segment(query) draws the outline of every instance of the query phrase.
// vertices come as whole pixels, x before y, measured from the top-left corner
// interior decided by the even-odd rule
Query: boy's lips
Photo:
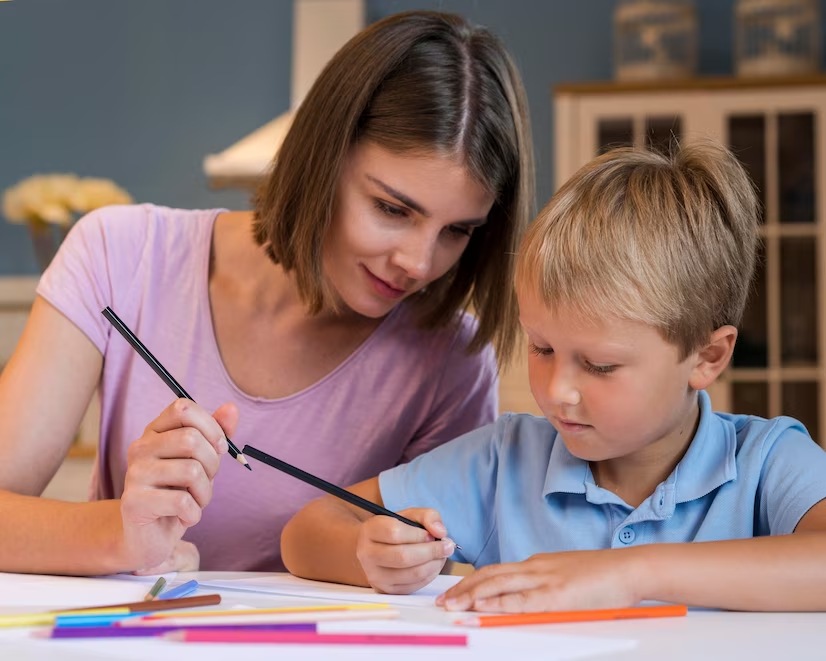
[[[552,416],[553,418],[553,422],[558,426],[567,430],[580,430],[591,427],[589,425],[584,423],[569,419],[556,416]]]

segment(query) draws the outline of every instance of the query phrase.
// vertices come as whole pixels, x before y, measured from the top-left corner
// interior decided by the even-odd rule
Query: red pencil
[[[483,627],[535,624],[583,622],[623,619],[669,617],[686,616],[688,606],[679,604],[669,605],[645,606],[628,608],[568,611],[558,611],[494,615],[481,615],[458,619],[455,624]]]
[[[228,631],[184,629],[164,636],[166,638],[183,642],[214,643],[317,644],[352,645],[390,645],[413,646],[467,646],[467,636],[459,634],[444,635],[420,634],[390,634],[342,633],[338,634],[330,633],[259,631]]]

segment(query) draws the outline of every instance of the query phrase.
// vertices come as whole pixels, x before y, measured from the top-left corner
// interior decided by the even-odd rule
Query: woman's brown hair
[[[516,247],[531,215],[534,176],[529,122],[524,91],[516,68],[502,43],[486,29],[473,26],[457,15],[427,11],[399,13],[372,24],[349,41],[326,66],[302,103],[274,162],[272,171],[255,198],[255,237],[276,263],[295,274],[299,290],[311,313],[320,312],[327,301],[322,266],[322,248],[334,211],[337,185],[346,156],[357,141],[370,141],[395,153],[431,152],[458,156],[475,179],[496,196],[486,225],[474,232],[457,265],[412,300],[423,328],[442,328],[455,320],[457,311],[472,305],[480,324],[468,350],[477,351],[492,341],[502,365],[510,358],[517,330],[517,311],[512,279]]]

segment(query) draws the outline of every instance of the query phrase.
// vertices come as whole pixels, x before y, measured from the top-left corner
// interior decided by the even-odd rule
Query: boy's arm
[[[454,545],[450,540],[434,541],[444,536],[444,527],[435,511],[427,509],[411,509],[403,511],[405,516],[426,526],[427,530],[411,526],[387,516],[376,516],[332,496],[325,496],[306,505],[286,524],[281,537],[282,559],[290,573],[309,579],[372,587],[386,593],[409,593],[425,585],[438,575],[446,560],[453,553]],[[348,487],[348,491],[383,506],[378,477]]]
[[[357,542],[362,522],[372,515],[334,496],[324,496],[309,503],[293,516],[282,531],[281,542],[282,561],[291,573],[304,578],[364,586],[370,585],[356,557]],[[378,478],[372,478],[347,488],[347,490],[379,505],[383,505],[380,494]]]
[[[644,600],[655,600],[722,609],[753,611],[826,611],[826,501],[820,501],[802,518],[794,534],[714,542],[654,544],[625,549],[539,554],[523,562],[485,567],[452,588],[436,602],[452,610],[470,609],[511,612],[622,607],[632,606]]]
[[[654,546],[645,550],[651,570],[650,598],[737,610],[772,611],[826,611],[826,499],[816,504],[803,516],[793,534],[749,539],[686,545],[667,545],[659,553]]]

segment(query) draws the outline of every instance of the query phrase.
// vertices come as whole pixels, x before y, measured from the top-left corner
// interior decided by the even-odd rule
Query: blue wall
[[[80,175],[111,177],[138,200],[184,207],[246,207],[246,196],[241,192],[209,190],[200,165],[205,154],[220,151],[287,108],[289,102],[292,0],[133,0],[125,3],[108,0],[15,0],[0,3],[0,190],[36,172],[74,172]],[[367,21],[406,9],[425,8],[458,12],[494,30],[508,45],[524,75],[531,107],[538,166],[538,195],[540,203],[550,195],[553,181],[551,87],[560,82],[607,79],[612,76],[612,0],[367,0]],[[700,74],[726,74],[732,71],[731,41],[734,0],[696,0],[701,26]],[[0,220],[0,275],[37,273],[26,229]]]

